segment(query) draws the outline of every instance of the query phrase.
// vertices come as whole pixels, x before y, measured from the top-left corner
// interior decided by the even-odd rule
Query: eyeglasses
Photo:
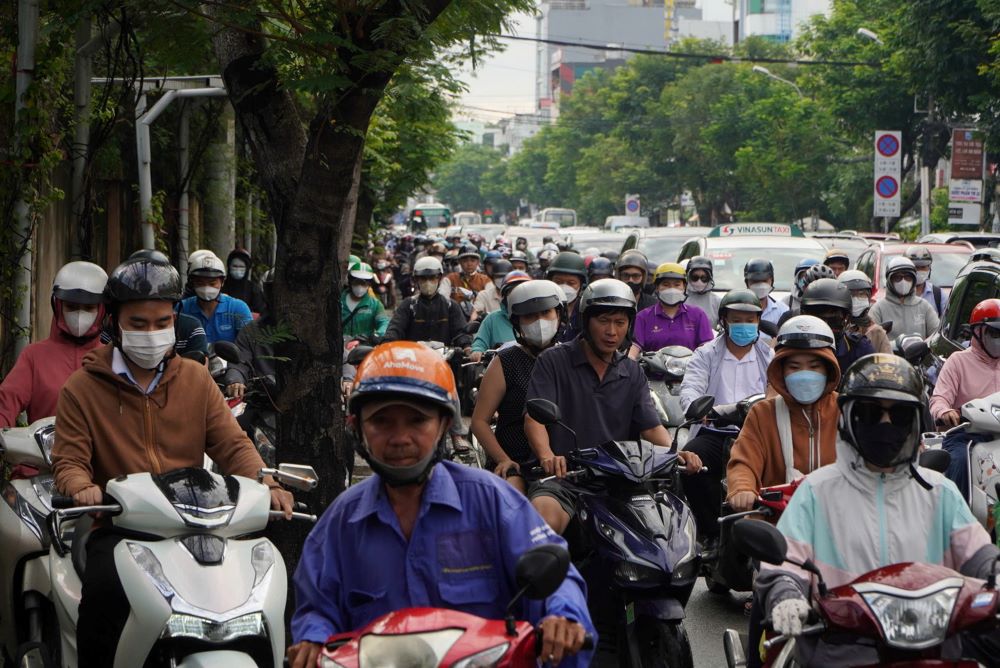
[[[873,426],[882,421],[883,415],[888,414],[890,421],[894,426],[908,428],[912,425],[917,415],[917,407],[910,404],[899,403],[886,407],[876,401],[855,401],[851,412],[852,420],[861,425],[868,426]]]
[[[688,279],[692,281],[697,281],[708,282],[709,278],[708,274],[698,273],[693,273],[688,275]]]
[[[619,275],[621,280],[626,281],[640,281],[644,279],[644,274],[640,272],[634,272],[622,271]]]

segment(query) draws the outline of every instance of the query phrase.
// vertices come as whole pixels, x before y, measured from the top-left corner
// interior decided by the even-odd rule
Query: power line
[[[809,66],[827,66],[850,67],[858,66],[880,68],[881,62],[863,61],[816,60],[809,60],[765,57],[746,57],[723,54],[707,54],[628,47],[615,44],[599,44],[567,41],[561,40],[511,35],[497,35],[498,38],[507,40],[531,42],[557,46],[595,50],[624,52],[636,54],[651,55],[716,62],[766,63],[773,64],[791,64]]]

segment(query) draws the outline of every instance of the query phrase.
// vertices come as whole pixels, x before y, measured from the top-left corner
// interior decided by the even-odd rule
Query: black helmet
[[[834,278],[822,278],[808,284],[803,292],[801,299],[801,309],[804,314],[811,308],[820,307],[834,307],[850,313],[852,302],[851,290]]]
[[[720,320],[724,320],[726,311],[730,309],[740,311],[757,313],[759,314],[763,312],[760,300],[753,292],[748,289],[734,289],[725,294],[719,304],[718,316]]]
[[[838,405],[842,411],[838,425],[841,437],[856,450],[867,461],[879,467],[890,467],[912,462],[917,455],[920,438],[924,387],[922,378],[915,368],[899,356],[876,353],[861,358],[853,363],[844,374],[839,388]],[[892,423],[898,432],[906,430],[896,443],[884,442],[870,432],[876,422],[870,414],[866,416],[858,407],[858,400],[890,400],[912,406],[903,417],[909,417],[908,424],[897,424],[898,415]],[[865,434],[867,438],[858,438]]]
[[[637,249],[631,249],[621,254],[616,264],[616,270],[619,272],[626,268],[631,268],[638,269],[644,273],[644,280],[648,270],[647,266],[648,262],[647,256]]]
[[[620,255],[618,251],[612,250],[605,250],[600,253],[600,256],[609,260],[613,264],[615,264],[619,258]]]
[[[131,254],[128,259],[146,259],[168,264],[170,263],[169,258],[163,253],[157,250],[149,249],[140,249]]]
[[[478,260],[480,259],[480,254],[476,247],[470,244],[469,245],[465,245],[461,248],[458,257],[459,261],[460,260],[467,257],[473,257]]]
[[[585,283],[587,279],[586,267],[584,258],[577,253],[566,251],[558,253],[550,263],[546,270],[546,278],[551,278],[553,274],[557,273],[575,275],[579,277]]]
[[[772,263],[768,260],[763,258],[755,258],[748,261],[744,268],[744,278],[746,282],[765,281],[774,278],[774,271]],[[690,261],[689,263],[689,271],[690,269]]]
[[[699,255],[689,259],[686,268],[687,275],[696,270],[700,270],[707,271],[711,280],[714,276],[712,260],[708,257]]]
[[[505,259],[500,259],[493,262],[490,268],[489,275],[493,278],[497,278],[505,276],[514,269],[511,262]]]
[[[588,280],[593,281],[603,278],[607,278],[613,275],[614,266],[612,261],[604,257],[600,256],[592,259],[588,268]]]
[[[127,260],[114,269],[107,282],[105,292],[108,301],[113,307],[128,302],[154,300],[175,302],[181,300],[181,286],[179,274],[174,267],[167,263],[151,259],[139,258]]]

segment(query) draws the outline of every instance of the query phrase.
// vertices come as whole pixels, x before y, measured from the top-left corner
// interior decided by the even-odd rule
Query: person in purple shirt
[[[642,351],[655,351],[671,345],[681,345],[692,350],[715,338],[708,317],[699,307],[686,305],[686,279],[684,270],[678,263],[663,263],[654,272],[654,293],[658,299],[658,303],[639,312],[636,318],[630,355],[634,360]]]

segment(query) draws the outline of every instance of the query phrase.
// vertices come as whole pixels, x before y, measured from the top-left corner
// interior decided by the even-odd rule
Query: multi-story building
[[[762,36],[782,42],[788,42],[796,37],[801,25],[817,14],[829,14],[833,0],[735,0],[738,4],[737,11],[739,40],[742,40],[749,36]]]

